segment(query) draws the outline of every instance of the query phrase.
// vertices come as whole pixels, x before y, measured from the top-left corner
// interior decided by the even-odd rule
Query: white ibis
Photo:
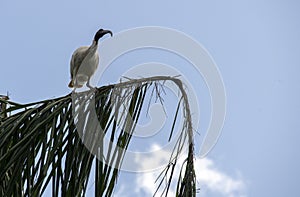
[[[91,46],[82,46],[75,50],[72,56],[70,64],[70,68],[71,80],[68,86],[71,88],[80,88],[86,83],[86,87],[92,88],[90,85],[90,79],[91,77],[95,72],[98,66],[99,62],[99,55],[97,50],[98,46],[98,40],[106,34],[109,33],[112,37],[113,33],[109,30],[105,30],[101,29],[97,31],[95,35]]]

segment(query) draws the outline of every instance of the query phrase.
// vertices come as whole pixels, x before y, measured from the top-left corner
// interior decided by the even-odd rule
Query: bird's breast
[[[99,62],[99,56],[97,51],[93,54],[88,54],[85,58],[80,66],[78,71],[77,74],[81,75],[85,75],[89,77],[91,77],[95,72],[98,66]]]

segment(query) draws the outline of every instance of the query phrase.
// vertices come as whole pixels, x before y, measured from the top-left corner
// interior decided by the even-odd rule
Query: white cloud
[[[121,185],[120,186],[114,193],[113,196],[116,197],[128,197],[133,196],[129,194],[131,193],[127,191],[126,187],[127,186],[123,184]]]
[[[228,174],[217,168],[213,160],[206,158],[200,159],[196,157],[195,164],[195,170],[197,178],[197,188],[200,188],[199,192],[199,196],[209,193],[215,196],[238,197],[246,197],[246,185],[244,180],[240,176],[234,177]],[[141,173],[137,174],[135,186],[136,186],[135,190],[136,196],[140,196],[142,194],[147,194],[145,196],[152,196],[156,190],[158,185],[154,183],[161,171],[162,170],[158,170],[154,172]],[[174,178],[178,177],[179,171],[184,158],[180,158],[175,171]],[[172,197],[175,196],[175,185],[172,185],[168,196]],[[145,166],[149,162],[154,162],[160,159],[153,156],[153,158],[148,158],[147,162],[145,160]],[[174,179],[173,182],[174,184],[178,181]]]
[[[204,159],[196,159],[195,164],[195,170],[197,177],[201,189],[210,191],[224,196],[237,197],[245,196],[245,191],[246,187],[245,182],[241,177],[236,178],[229,175],[216,168],[214,162],[211,160],[207,158],[202,158]]]

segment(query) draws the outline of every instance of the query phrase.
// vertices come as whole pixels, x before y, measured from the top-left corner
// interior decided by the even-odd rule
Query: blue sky
[[[177,29],[193,37],[207,49],[217,64],[222,75],[226,89],[227,101],[227,113],[223,131],[218,143],[203,162],[210,170],[223,176],[223,183],[234,181],[244,186],[232,196],[279,196],[299,196],[300,167],[299,149],[300,129],[300,88],[299,84],[300,58],[300,15],[300,2],[291,0],[287,1],[230,0],[226,1],[189,1],[185,2],[173,1],[108,1],[52,1],[45,2],[29,0],[24,2],[0,1],[0,20],[1,28],[0,39],[1,65],[0,94],[10,92],[12,100],[23,103],[61,96],[70,92],[67,86],[69,79],[69,63],[71,54],[78,46],[90,44],[95,31],[100,27],[110,29],[116,32],[135,27],[153,25]],[[205,194],[200,192],[199,196],[228,196],[232,194],[218,191],[222,186],[211,187]],[[203,184],[203,191],[210,186]]]

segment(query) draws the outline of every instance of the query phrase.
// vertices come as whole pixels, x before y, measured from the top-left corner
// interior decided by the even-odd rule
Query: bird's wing
[[[77,73],[80,66],[84,59],[87,55],[89,51],[88,52],[89,47],[87,46],[82,46],[84,47],[79,47],[79,48],[75,50],[72,56],[70,64],[70,72],[72,80],[74,75],[75,76]]]

